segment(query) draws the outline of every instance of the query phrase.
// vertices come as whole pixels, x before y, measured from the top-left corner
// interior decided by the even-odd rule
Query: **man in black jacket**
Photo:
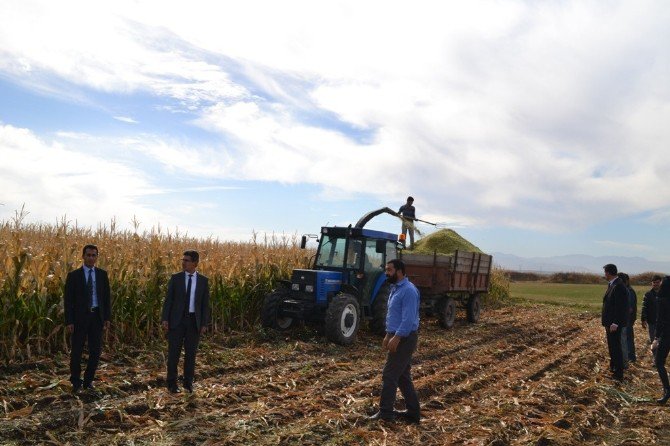
[[[608,282],[608,289],[604,296],[601,321],[606,330],[606,335],[610,358],[610,368],[613,373],[614,378],[619,381],[623,381],[623,369],[624,369],[622,348],[621,343],[621,329],[626,326],[627,314],[628,293],[626,288],[622,281],[617,275],[617,267],[613,264],[608,264],[603,267],[606,278]]]
[[[167,293],[162,312],[162,326],[167,333],[168,341],[167,386],[170,393],[180,393],[177,384],[177,367],[183,344],[184,352],[184,388],[192,394],[196,354],[201,334],[205,333],[210,320],[211,312],[209,302],[210,298],[208,278],[200,274],[196,270],[199,260],[199,252],[190,250],[183,253],[182,262],[183,272],[173,274],[169,282]]]
[[[93,382],[101,353],[103,330],[109,329],[111,316],[111,304],[109,280],[106,271],[95,267],[98,256],[98,248],[94,245],[86,245],[83,249],[83,266],[67,274],[64,295],[64,313],[68,332],[72,334],[71,339],[70,380],[72,384],[74,393],[78,392],[82,385],[81,374],[81,360],[84,343],[88,341],[89,356],[84,376],[83,385],[85,389],[94,390]]]
[[[655,338],[655,334],[657,310],[657,298],[661,283],[662,278],[659,274],[652,277],[652,287],[644,296],[641,312],[641,321],[642,327],[648,329],[649,337],[649,342],[652,343]]]
[[[665,367],[665,362],[670,350],[670,276],[666,276],[662,281],[659,290],[657,300],[657,313],[655,339],[652,344],[652,350],[655,351],[655,361],[658,373],[664,388],[664,395],[656,401],[661,404],[665,404],[670,398],[670,384],[667,371]]]

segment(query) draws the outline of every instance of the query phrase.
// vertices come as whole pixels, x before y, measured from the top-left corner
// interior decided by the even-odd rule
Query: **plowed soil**
[[[425,417],[420,425],[369,423],[365,418],[377,409],[384,355],[378,338],[362,330],[355,345],[349,348],[329,344],[316,332],[301,328],[289,334],[257,332],[205,339],[198,355],[196,391],[192,394],[169,395],[163,387],[165,344],[134,351],[116,351],[113,345],[106,344],[97,385],[99,396],[85,392],[73,397],[68,380],[68,357],[64,355],[0,367],[0,444],[140,444],[303,445],[307,444],[332,445],[366,444],[477,445],[535,444],[540,445],[667,444],[670,440],[670,409],[656,405],[661,389],[642,328],[637,324],[638,361],[628,367],[623,385],[610,380],[604,332],[596,315],[543,306],[531,307],[512,306],[483,312],[478,325],[459,321],[451,331],[441,330],[433,320],[422,320],[419,349],[415,355],[413,374]]]

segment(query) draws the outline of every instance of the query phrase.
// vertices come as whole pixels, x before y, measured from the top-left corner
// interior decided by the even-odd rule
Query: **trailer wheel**
[[[263,327],[277,329],[275,330],[283,331],[292,327],[297,322],[291,317],[277,315],[282,301],[286,296],[286,291],[282,290],[276,290],[265,297],[263,307],[261,311],[261,322]]]
[[[381,287],[373,304],[372,309],[371,331],[376,334],[383,335],[386,333],[386,318],[388,305],[388,301],[390,290],[389,286],[386,284]]]
[[[332,299],[327,309],[325,321],[325,332],[328,339],[340,345],[351,345],[356,339],[360,323],[360,308],[356,298],[347,294],[339,294]]]
[[[452,328],[454,324],[456,312],[456,304],[453,298],[448,297],[439,300],[436,305],[436,311],[439,323],[441,327],[448,329]]]
[[[472,294],[469,298],[467,304],[467,318],[468,322],[476,323],[479,319],[481,310],[480,297],[476,294]]]

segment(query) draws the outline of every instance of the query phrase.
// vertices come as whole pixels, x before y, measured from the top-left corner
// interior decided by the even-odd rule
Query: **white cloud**
[[[670,88],[667,83],[670,6],[666,2],[646,0],[611,3],[494,1],[405,3],[391,2],[282,3],[251,1],[232,5],[198,1],[188,4],[120,1],[104,6],[87,2],[62,4],[31,2],[0,6],[0,71],[18,83],[84,101],[81,87],[114,94],[147,93],[172,100],[162,108],[196,114],[193,124],[219,137],[220,143],[196,144],[154,135],[126,138],[124,145],[158,160],[166,170],[213,178],[247,179],[319,185],[324,196],[375,196],[385,200],[414,195],[425,211],[466,224],[495,224],[553,231],[589,225],[602,220],[670,206],[670,190],[665,185],[669,164],[665,147],[670,137]],[[139,124],[134,119],[115,114],[115,119]]]
[[[28,130],[3,124],[0,128],[0,152],[3,162],[0,168],[0,200],[6,204],[3,213],[21,208],[24,203],[31,216],[39,221],[50,221],[56,216],[69,216],[84,225],[95,225],[99,222],[105,222],[116,216],[120,224],[125,225],[136,215],[141,220],[154,223],[162,220],[164,216],[138,203],[136,198],[154,189],[137,170],[84,153],[73,150],[57,142],[44,141]]]
[[[113,118],[119,121],[132,124],[137,124],[138,122],[138,121],[130,117],[120,116],[114,116]]]
[[[650,252],[655,250],[656,248],[648,245],[631,243],[626,243],[617,241],[607,240],[597,240],[596,243],[602,245],[609,247],[616,248],[623,248],[623,250],[630,252],[630,251],[637,252]]]

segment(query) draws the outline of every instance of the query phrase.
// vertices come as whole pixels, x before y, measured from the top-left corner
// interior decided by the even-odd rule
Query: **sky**
[[[177,2],[165,1],[63,2],[20,0],[0,2],[0,221],[12,218],[23,205],[29,213],[25,221],[54,223],[63,219],[82,226],[108,225],[114,218],[118,227],[159,228],[201,237],[246,241],[256,234],[298,235],[318,232],[321,226],[354,224],[365,212],[387,206],[397,210],[411,194],[419,218],[439,225],[418,224],[423,235],[448,226],[485,251],[527,256],[584,255],[640,256],[652,260],[670,260],[670,156],[670,1],[605,1],[311,1]],[[397,233],[401,226],[393,216],[381,216],[367,227]]]

